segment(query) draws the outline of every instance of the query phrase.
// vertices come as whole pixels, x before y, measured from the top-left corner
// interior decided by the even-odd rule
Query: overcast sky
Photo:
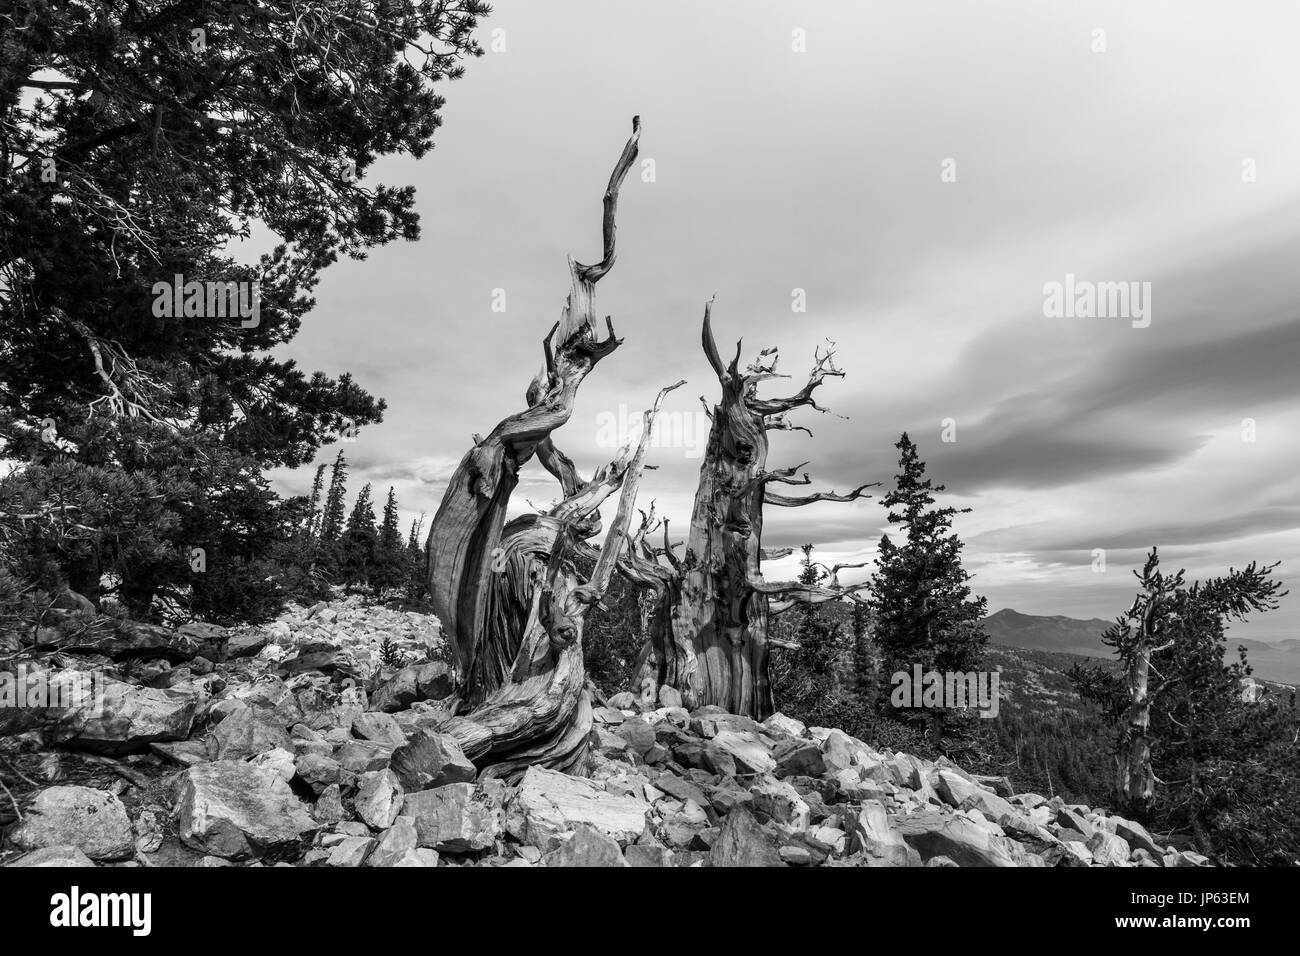
[[[641,493],[685,529],[698,470],[698,397],[719,394],[698,343],[703,304],[715,292],[714,323],[724,355],[744,336],[746,357],[775,344],[791,383],[774,382],[770,395],[800,386],[817,347],[832,339],[846,377],[827,381],[818,399],[843,418],[798,411],[813,433],[775,434],[769,466],[810,462],[813,490],[892,480],[898,433],[908,430],[953,503],[975,509],[958,520],[969,567],[992,609],[1110,618],[1126,609],[1143,550],[1159,544],[1167,565],[1205,576],[1251,560],[1280,561],[1288,585],[1300,581],[1300,57],[1295,54],[1300,8],[1278,3],[888,3],[629,0],[498,0],[479,37],[505,47],[470,63],[464,79],[446,86],[445,124],[430,155],[379,162],[373,180],[416,185],[424,238],[327,269],[314,312],[289,350],[308,369],[347,371],[390,404],[386,419],[345,446],[353,482],[395,487],[405,514],[432,513],[470,439],[518,408],[569,286],[565,258],[598,259],[600,194],[636,113],[643,117],[641,159],[621,195],[618,262],[596,294],[625,343],[585,380],[571,422],[554,437],[586,473],[612,456],[616,420],[639,414],[662,385],[686,378],[663,412],[680,440],[655,450]],[[765,545],[815,543],[825,560],[872,558],[885,512],[873,501],[767,510]],[[1046,317],[1044,285],[1079,281],[1150,283],[1149,326],[1121,317]],[[1259,639],[1300,636],[1300,592],[1234,635]],[[532,463],[517,493],[520,509],[554,499],[553,479]],[[305,493],[311,469],[276,476],[282,491]],[[791,560],[766,566],[768,578],[792,576]],[[807,312],[792,311],[794,289],[805,290]],[[1093,570],[1096,548],[1106,549],[1106,572]],[[954,420],[956,441],[942,441],[944,419]],[[495,290],[505,290],[505,312],[493,311]]]

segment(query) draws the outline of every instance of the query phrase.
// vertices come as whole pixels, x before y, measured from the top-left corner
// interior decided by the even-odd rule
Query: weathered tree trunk
[[[657,614],[642,672],[679,689],[688,707],[714,704],[731,712],[763,719],[775,710],[768,670],[767,627],[772,597],[782,609],[794,603],[838,599],[856,589],[806,587],[766,585],[761,572],[763,505],[794,507],[818,501],[850,501],[862,497],[865,485],[848,494],[821,493],[805,497],[778,496],[768,489],[769,483],[806,484],[810,479],[792,477],[797,469],[767,472],[768,430],[791,429],[785,413],[805,405],[818,408],[811,395],[825,377],[843,375],[831,363],[831,353],[817,356],[809,381],[799,393],[786,399],[761,399],[757,393],[758,383],[778,377],[776,349],[765,350],[743,373],[739,367],[741,344],[729,365],[723,365],[711,330],[711,302],[705,309],[702,334],[703,348],[722,388],[721,398],[710,414],[712,424],[700,476],[684,555],[678,562],[666,541],[665,548],[671,564],[671,582],[656,585],[661,600],[676,600],[672,614]],[[674,584],[680,587],[680,596],[671,595]]]
[[[554,447],[548,436],[570,418],[578,386],[594,366],[620,344],[607,317],[608,336],[600,339],[593,304],[594,286],[614,265],[618,190],[637,156],[640,122],[634,117],[633,131],[612,173],[603,200],[603,260],[592,266],[569,260],[572,287],[562,317],[543,340],[545,366],[526,391],[527,408],[502,420],[485,438],[479,436],[454,473],[432,523],[427,543],[428,579],[434,608],[454,646],[462,705],[474,710],[451,720],[448,727],[485,772],[505,774],[533,762],[571,769],[581,758],[591,712],[583,688],[581,621],[588,599],[597,600],[600,592],[578,582],[570,557],[578,540],[599,528],[595,508],[632,473],[626,462],[618,462],[591,482],[581,486],[570,460]],[[559,478],[566,497],[554,515],[522,517],[506,527],[506,511],[521,468],[534,454]]]

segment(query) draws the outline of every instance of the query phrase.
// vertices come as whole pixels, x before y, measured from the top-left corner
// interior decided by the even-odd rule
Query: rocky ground
[[[0,710],[0,825],[7,821],[0,859],[7,866],[402,866],[1204,866],[1205,858],[1158,844],[1140,825],[1118,816],[1030,793],[1014,794],[1008,780],[973,776],[954,765],[876,749],[837,730],[807,726],[779,714],[761,723],[706,707],[689,714],[669,688],[651,708],[622,693],[595,708],[590,777],[575,777],[534,767],[513,784],[478,777],[454,741],[437,729],[455,705],[436,618],[342,598],[308,608],[293,607],[267,627],[227,631],[201,624],[174,630],[98,619],[73,600],[36,634],[0,636],[0,671],[107,675],[103,710]]]

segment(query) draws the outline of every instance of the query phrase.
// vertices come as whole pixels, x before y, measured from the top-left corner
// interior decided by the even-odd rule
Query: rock
[[[1151,835],[1141,824],[1118,816],[1109,816],[1106,821],[1114,825],[1114,832],[1135,848],[1143,849],[1158,858],[1163,856],[1163,852]]]
[[[324,678],[314,677],[313,685],[297,689],[295,693],[296,700],[303,713],[303,722],[312,729],[327,730],[338,728],[350,728],[356,719],[366,710],[365,692],[357,686],[337,687],[333,684],[323,683]]]
[[[359,783],[359,788],[354,804],[357,815],[372,829],[385,830],[393,826],[395,821],[402,811],[405,793],[397,775],[391,769],[362,773]]]
[[[781,712],[777,712],[766,719],[761,726],[768,732],[776,736],[785,736],[799,738],[805,736],[807,731],[806,725],[795,719],[788,717]]]
[[[278,748],[292,752],[293,745],[276,711],[268,707],[245,704],[237,707],[220,722],[213,732],[217,747],[216,758],[224,761],[245,760]]]
[[[778,744],[772,754],[776,762],[774,774],[779,778],[794,776],[819,776],[828,771],[820,748],[814,741],[796,738],[785,740]]]
[[[1207,866],[1211,863],[1208,857],[1191,851],[1178,851],[1164,858],[1166,866],[1179,867],[1198,867]]]
[[[559,772],[534,766],[526,771],[508,808],[505,828],[520,842],[548,850],[556,845],[561,834],[569,832],[578,823],[588,824],[611,836],[621,845],[635,839],[644,829],[649,805],[635,798],[608,794],[589,779],[569,776]]]
[[[665,847],[653,845],[629,844],[622,853],[628,866],[635,867],[664,867],[672,865],[673,852]]]
[[[308,753],[298,757],[293,763],[293,767],[298,777],[311,788],[315,794],[320,795],[329,787],[340,783],[341,779],[342,769],[336,761],[329,757],[317,754]]]
[[[328,787],[320,794],[311,812],[313,819],[320,824],[327,826],[333,826],[343,821],[346,817],[346,812],[341,799],[341,788],[336,784]]]
[[[778,850],[770,841],[751,813],[743,807],[736,807],[725,819],[718,837],[708,855],[708,865],[714,867],[768,867],[785,865]]]
[[[75,847],[92,860],[114,860],[131,856],[134,851],[135,839],[130,820],[121,801],[111,793],[82,786],[55,786],[40,791],[27,809],[24,817],[10,833],[10,841],[21,850],[37,850],[61,847]]]
[[[637,703],[637,697],[630,692],[626,691],[617,693],[610,697],[607,702],[608,707],[619,710],[632,710],[636,709]]]
[[[1064,806],[1056,811],[1055,821],[1058,826],[1079,832],[1086,838],[1090,838],[1097,828],[1091,822],[1087,820],[1077,808]]]
[[[619,844],[608,834],[588,824],[579,823],[574,825],[572,835],[544,857],[546,867],[629,867],[620,850]]]
[[[251,657],[255,656],[267,646],[268,640],[268,635],[260,631],[255,630],[231,635],[227,638],[225,654],[227,658],[232,659]]]
[[[922,809],[912,814],[891,818],[892,827],[925,859],[938,855],[950,857],[961,866],[985,866],[1010,867],[1015,865],[1004,838],[997,837],[963,816],[951,816],[931,809]]]
[[[947,856],[939,855],[931,858],[925,862],[924,867],[958,867],[957,863]]]
[[[449,735],[416,730],[407,742],[393,751],[389,766],[397,775],[406,791],[411,792],[452,784],[473,782],[477,774],[476,768],[465,756],[456,740]]]
[[[148,749],[154,743],[183,741],[190,735],[199,699],[192,693],[143,687],[115,681],[104,681],[102,707],[89,706],[79,711],[79,729],[67,744],[75,748],[113,755],[119,755]]]
[[[712,744],[724,751],[745,768],[745,772],[762,773],[773,771],[777,765],[769,750],[756,733],[748,731],[737,731],[722,729],[713,735]]]
[[[405,666],[377,688],[370,696],[370,709],[391,713],[409,708],[415,701],[428,700],[441,700],[450,696],[454,688],[451,674],[446,665],[439,662],[431,662]]]
[[[501,780],[489,779],[476,784],[456,783],[408,794],[403,808],[406,815],[414,818],[419,845],[447,853],[476,852],[493,846],[502,831],[505,788]]]
[[[326,861],[328,866],[352,868],[364,865],[375,846],[375,840],[367,837],[348,836],[342,840],[333,847]]]
[[[220,761],[191,767],[179,776],[177,807],[180,839],[188,846],[215,856],[235,859],[293,850],[319,827],[286,783],[274,772],[256,769],[243,762]]]
[[[403,815],[396,818],[391,827],[384,832],[378,840],[374,849],[365,864],[371,867],[394,867],[408,853],[418,847],[418,833],[413,817]]]
[[[800,866],[807,866],[813,864],[813,855],[807,848],[794,845],[781,846],[778,852],[782,861],[789,865]]]
[[[1009,778],[1005,776],[973,775],[974,782],[994,792],[997,796],[1010,800],[1015,793]]]
[[[806,830],[810,821],[810,807],[790,783],[783,781],[763,782],[749,790],[753,798],[752,807],[754,811],[761,819],[766,817],[794,831]]]
[[[935,789],[944,802],[955,808],[963,808],[972,807],[980,811],[986,818],[997,820],[1005,815],[1018,816],[1018,812],[1013,805],[988,790],[948,769],[938,769],[937,774],[937,785]]]
[[[174,664],[188,661],[198,654],[199,647],[197,641],[183,633],[155,625],[129,620],[115,621],[115,634],[98,649],[116,661],[162,659]]]
[[[430,848],[418,847],[414,849],[406,851],[400,858],[390,864],[393,868],[416,867],[437,867],[439,862],[439,854]]]
[[[1095,830],[1085,845],[1092,854],[1094,861],[1102,865],[1115,866],[1126,864],[1129,859],[1131,851],[1128,843],[1121,837],[1103,830]]]
[[[65,845],[45,847],[25,854],[5,865],[9,867],[92,867],[96,864],[77,846]]]
[[[378,711],[367,711],[358,716],[352,723],[352,732],[359,738],[400,747],[407,743],[407,737],[391,714]]]
[[[676,689],[669,685],[663,685],[659,687],[658,696],[658,702],[662,708],[671,708],[678,709],[683,707],[683,699],[681,693]]]
[[[914,866],[920,863],[920,855],[908,845],[902,834],[890,827],[884,805],[877,801],[869,800],[864,802],[860,811],[852,826],[852,848],[854,852],[861,852],[877,866]]]
[[[633,717],[616,726],[613,732],[626,741],[632,751],[643,757],[655,744],[656,740],[655,732],[649,723],[639,717]]]
[[[854,759],[857,749],[848,735],[838,730],[833,730],[826,737],[821,746],[826,768],[832,772],[846,769],[854,765]]]
[[[343,769],[357,774],[388,768],[394,751],[390,745],[371,741],[347,740],[334,753],[334,758]]]

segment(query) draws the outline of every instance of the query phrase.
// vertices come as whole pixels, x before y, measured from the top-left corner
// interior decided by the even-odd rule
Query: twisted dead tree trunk
[[[587,484],[580,481],[570,459],[553,446],[549,435],[570,419],[578,386],[597,363],[620,345],[607,316],[607,336],[599,336],[593,302],[594,286],[614,265],[616,246],[616,210],[620,188],[638,153],[639,116],[610,177],[603,199],[603,259],[592,266],[568,260],[572,286],[560,320],[543,339],[545,364],[526,392],[527,408],[504,419],[485,437],[477,437],[452,476],[431,526],[426,548],[429,586],[434,607],[455,650],[461,705],[471,712],[451,719],[448,729],[460,740],[468,756],[486,772],[504,774],[531,762],[570,768],[581,759],[590,713],[582,687],[581,622],[585,607],[604,590],[594,586],[613,558],[598,567],[599,575],[586,585],[578,582],[570,557],[576,542],[599,528],[598,504],[633,474],[631,461],[617,462]],[[554,514],[525,516],[506,526],[506,511],[521,468],[534,454],[560,481],[565,498]]]
[[[814,390],[827,378],[844,375],[833,365],[833,352],[817,353],[810,376],[801,390],[787,398],[766,399],[757,395],[760,383],[785,376],[777,372],[777,349],[767,349],[743,371],[739,367],[741,342],[731,363],[723,364],[711,327],[711,301],[705,308],[702,333],[703,349],[721,385],[722,397],[709,414],[712,422],[683,557],[677,559],[669,542],[657,554],[641,544],[631,579],[650,582],[662,599],[673,601],[671,614],[656,614],[640,675],[679,689],[688,707],[715,704],[731,712],[763,719],[775,708],[768,672],[769,648],[767,630],[769,615],[800,603],[814,603],[848,597],[863,586],[841,587],[834,576],[826,586],[768,584],[761,573],[763,505],[796,507],[820,501],[853,501],[865,496],[866,484],[846,494],[824,492],[801,497],[776,494],[768,486],[779,483],[798,485],[811,483],[807,475],[796,479],[797,468],[767,471],[768,431],[808,429],[789,424],[788,412],[806,406],[825,412],[813,399]],[[661,555],[667,563],[666,568],[654,559]]]

